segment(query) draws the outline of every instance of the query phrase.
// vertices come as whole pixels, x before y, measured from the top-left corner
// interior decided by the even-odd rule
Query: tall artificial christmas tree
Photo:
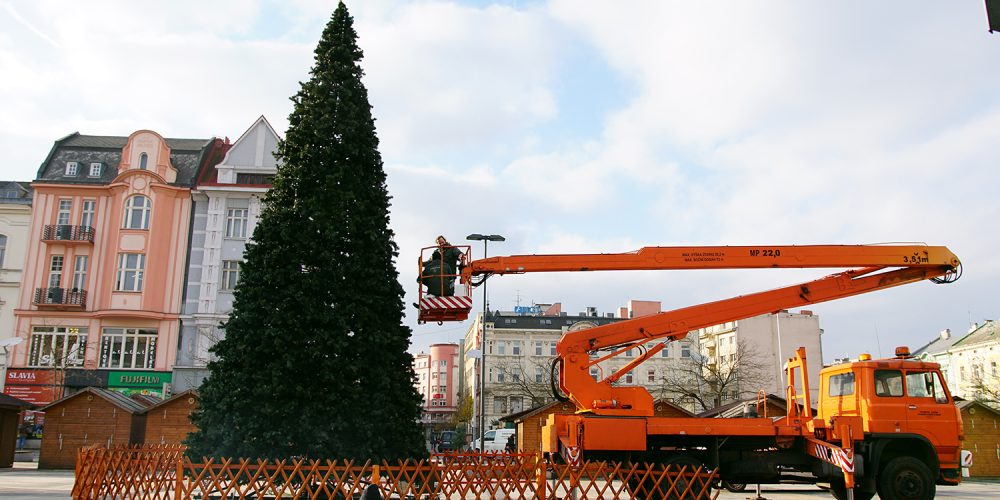
[[[237,456],[270,458],[294,456],[317,458],[393,459],[426,455],[420,424],[420,395],[415,391],[411,356],[408,352],[410,329],[402,324],[404,292],[393,263],[399,252],[388,224],[389,197],[372,114],[359,63],[363,57],[348,9],[340,2],[317,45],[311,78],[295,96],[286,137],[279,147],[280,166],[247,250],[224,339],[213,349],[218,359],[209,365],[211,373],[200,389],[200,410],[191,417],[199,429],[188,440],[191,455]]]

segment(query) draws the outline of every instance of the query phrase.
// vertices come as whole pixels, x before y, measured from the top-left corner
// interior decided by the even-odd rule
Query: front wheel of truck
[[[880,498],[884,500],[932,500],[936,493],[936,486],[931,472],[925,463],[916,458],[907,456],[900,456],[890,460],[882,470],[877,479],[878,493]]]

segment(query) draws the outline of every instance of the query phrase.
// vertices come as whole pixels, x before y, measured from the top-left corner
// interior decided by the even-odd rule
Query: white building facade
[[[270,186],[277,169],[276,153],[279,136],[262,115],[230,148],[222,162],[197,183],[193,192],[193,216],[184,304],[181,319],[181,339],[173,377],[174,393],[198,387],[208,374],[207,363],[214,357],[208,350],[225,335],[221,325],[228,318],[233,306],[233,293],[237,283],[245,249],[259,218],[262,200]]]
[[[947,383],[952,394],[969,400],[978,400],[1000,393],[1000,324],[995,320],[988,320],[981,324],[973,324],[969,333],[954,343],[948,351]]]
[[[787,381],[784,371],[785,364],[789,358],[793,358],[798,347],[806,347],[811,394],[814,402],[818,394],[819,373],[823,365],[823,356],[819,318],[810,311],[795,313],[782,311],[774,314],[767,314],[701,329],[695,333],[699,340],[701,354],[707,358],[706,363],[720,365],[730,363],[745,354],[752,363],[759,366],[758,372],[749,383],[739,385],[723,398],[723,404],[750,396],[761,390],[784,398]]]
[[[13,182],[0,182],[0,343],[15,336],[15,323],[14,310],[18,302],[21,278],[30,234],[32,193],[29,183]],[[0,366],[7,366],[9,360],[5,359],[4,349],[0,348]],[[5,385],[0,381],[0,387]]]

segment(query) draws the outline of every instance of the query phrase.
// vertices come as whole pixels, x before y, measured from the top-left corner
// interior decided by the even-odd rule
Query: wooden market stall
[[[196,427],[190,422],[189,415],[198,408],[197,392],[193,390],[188,390],[146,408],[145,431],[145,443],[150,444],[182,444],[188,434],[195,431]]]
[[[56,401],[42,408],[45,413],[45,426],[39,457],[39,469],[69,469],[74,468],[77,450],[85,446],[96,445],[132,444],[144,442],[146,404],[114,391],[89,386],[80,392]]]

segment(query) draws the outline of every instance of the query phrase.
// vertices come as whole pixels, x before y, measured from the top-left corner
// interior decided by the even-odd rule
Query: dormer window
[[[100,177],[102,170],[102,163],[97,162],[93,163],[90,163],[89,177]]]
[[[67,162],[65,167],[64,176],[76,176],[78,171],[79,166],[79,162]]]
[[[139,157],[139,169],[146,170],[147,168],[148,159],[148,155],[145,153],[141,153]]]

